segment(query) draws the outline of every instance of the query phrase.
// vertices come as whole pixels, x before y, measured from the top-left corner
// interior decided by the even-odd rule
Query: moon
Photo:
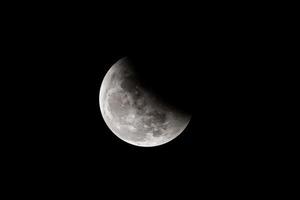
[[[108,127],[117,137],[126,142],[133,145],[143,147],[152,147],[162,145],[168,143],[182,133],[187,126],[191,118],[190,114],[185,113],[163,101],[152,91],[147,89],[141,82],[139,78],[139,74],[137,74],[129,59],[125,57],[116,62],[109,70],[103,80],[100,89],[99,101],[101,113],[105,122]]]

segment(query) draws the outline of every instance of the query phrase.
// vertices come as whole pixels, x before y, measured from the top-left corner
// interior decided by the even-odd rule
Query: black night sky
[[[119,18],[115,20],[109,15],[100,16],[99,12],[84,12],[83,16],[74,11],[74,15],[62,15],[56,18],[47,16],[38,18],[34,15],[26,19],[20,18],[18,22],[18,30],[12,34],[19,51],[24,56],[17,58],[28,67],[20,70],[31,74],[30,78],[25,77],[29,84],[20,86],[24,89],[22,106],[26,110],[21,118],[26,120],[19,126],[30,131],[14,133],[16,148],[12,148],[17,162],[29,171],[59,180],[64,179],[68,182],[86,182],[90,185],[96,185],[107,176],[121,185],[132,179],[135,185],[139,185],[141,180],[159,180],[168,182],[182,178],[196,180],[213,180],[218,177],[247,172],[249,176],[256,172],[247,169],[256,169],[256,163],[265,160],[267,153],[265,145],[266,137],[261,135],[266,130],[259,128],[264,122],[264,114],[259,110],[260,96],[266,91],[260,85],[263,74],[261,67],[266,63],[260,62],[258,40],[244,27],[222,22],[222,18],[205,17],[201,24],[196,17],[183,22],[180,17],[163,20],[146,19],[139,21]],[[186,130],[179,137],[164,145],[151,148],[138,147],[125,143],[114,135],[106,125],[101,115],[99,104],[99,93],[102,80],[112,65],[125,56],[134,58],[136,64],[149,80],[155,80],[152,85],[166,98],[181,108],[192,113],[192,118]],[[18,31],[22,31],[22,37],[18,36]]]
[[[198,170],[213,170],[222,164],[222,170],[229,163],[236,163],[247,162],[245,159],[257,152],[250,144],[254,141],[258,144],[258,136],[252,130],[251,116],[246,114],[251,108],[248,95],[244,91],[248,89],[244,82],[247,77],[236,62],[236,56],[225,55],[218,52],[187,50],[185,46],[167,47],[162,51],[159,47],[137,45],[138,49],[130,48],[107,55],[106,47],[91,43],[91,45],[82,45],[64,49],[63,58],[54,58],[55,63],[60,63],[54,68],[49,65],[49,70],[54,70],[51,77],[46,77],[51,96],[46,96],[51,103],[41,112],[48,117],[39,119],[40,123],[36,125],[38,131],[32,134],[32,159],[40,158],[45,161],[51,159],[53,165],[74,166],[85,169],[90,173],[97,172],[99,168],[111,174],[121,166],[122,170],[132,171],[134,167],[139,166],[135,173],[145,170],[160,171],[160,166],[171,168],[180,168],[197,175]],[[117,138],[107,127],[101,115],[99,105],[99,92],[102,81],[106,73],[113,64],[124,56],[133,56],[151,79],[155,79],[156,87],[166,92],[166,97],[182,108],[192,113],[192,118],[187,128],[179,137],[164,145],[152,148],[143,148],[130,145]],[[113,50],[128,44],[118,43],[110,43]],[[158,45],[163,40],[157,40]],[[129,46],[134,47],[134,42]]]

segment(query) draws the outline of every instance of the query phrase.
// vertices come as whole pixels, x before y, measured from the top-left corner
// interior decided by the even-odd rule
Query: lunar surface
[[[172,140],[182,133],[188,124],[192,116],[184,113],[162,101],[152,92],[148,90],[139,82],[138,77],[128,58],[123,58],[112,66],[105,76],[100,89],[100,97],[99,95],[100,109],[104,120],[111,131],[118,137],[124,141],[133,145],[147,147],[151,147],[164,144]]]

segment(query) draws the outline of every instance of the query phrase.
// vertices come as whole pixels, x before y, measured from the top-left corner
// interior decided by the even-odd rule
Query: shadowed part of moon
[[[107,125],[117,137],[131,144],[145,147],[162,145],[174,139],[185,129],[189,122],[191,117],[189,114],[184,113],[160,100],[152,90],[151,92],[144,87],[139,80],[138,75],[127,58],[123,58],[111,67],[105,76],[101,86],[99,99],[101,112],[104,119]]]

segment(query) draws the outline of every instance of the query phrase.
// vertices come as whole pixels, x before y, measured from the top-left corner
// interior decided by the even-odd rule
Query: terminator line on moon
[[[112,132],[118,137],[124,141],[133,145],[147,147],[151,147],[164,144],[172,140],[182,133],[188,124],[191,118],[189,114],[184,114],[175,108],[159,100],[157,96],[142,86],[138,80],[137,75],[127,58],[122,58],[112,66],[105,76],[101,85],[99,98],[100,104],[100,109],[105,122]]]

